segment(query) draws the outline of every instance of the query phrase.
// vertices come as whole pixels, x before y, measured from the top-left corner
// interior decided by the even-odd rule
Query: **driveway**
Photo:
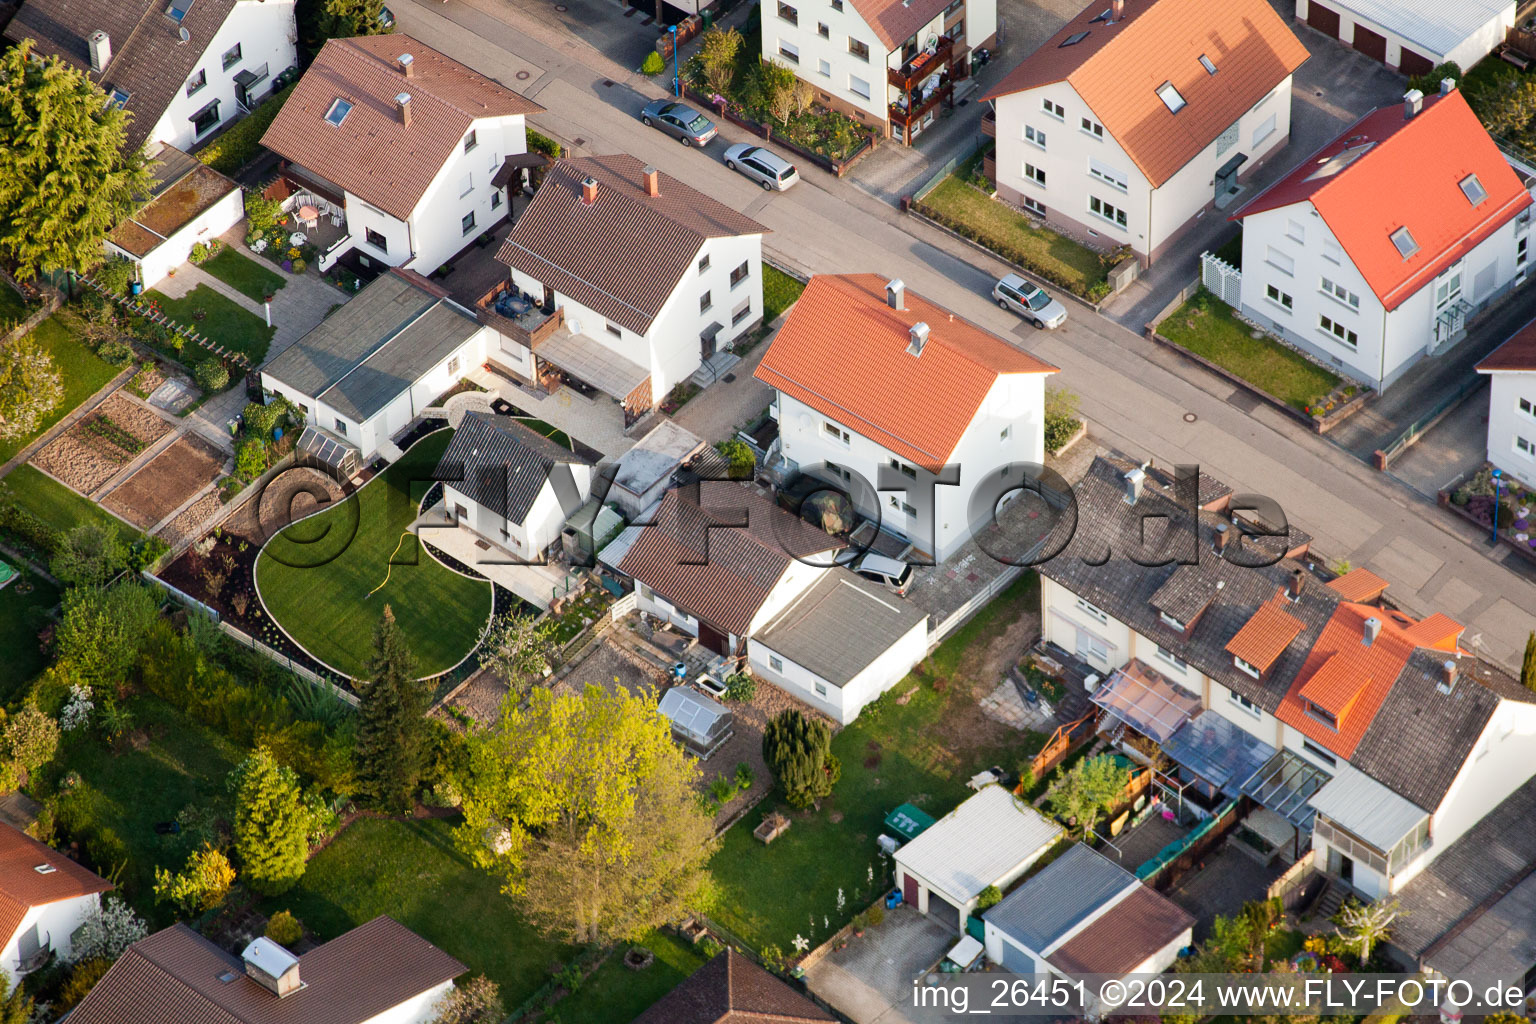
[[[1428,499],[1435,500],[1439,490],[1464,477],[1486,461],[1489,393],[1487,379],[1479,377],[1472,389],[1451,412],[1392,463],[1388,473]]]
[[[957,942],[960,936],[931,918],[905,905],[887,912],[881,925],[867,930],[863,938],[851,938],[846,948],[831,951],[805,973],[809,989],[857,1024],[916,1024],[920,1021],[943,1019],[932,1010],[916,1011],[912,1005],[913,982]]]

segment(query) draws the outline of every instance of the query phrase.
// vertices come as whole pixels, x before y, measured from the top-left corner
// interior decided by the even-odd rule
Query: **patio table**
[[[312,205],[305,205],[300,207],[297,213],[298,220],[306,227],[314,227],[317,223],[319,212],[318,208]]]

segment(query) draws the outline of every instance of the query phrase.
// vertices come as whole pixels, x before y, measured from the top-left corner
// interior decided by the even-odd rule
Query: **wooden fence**
[[[1079,719],[1058,727],[1042,749],[1031,762],[1031,770],[1036,780],[1040,779],[1064,761],[1074,749],[1093,738],[1099,713],[1096,708]]]

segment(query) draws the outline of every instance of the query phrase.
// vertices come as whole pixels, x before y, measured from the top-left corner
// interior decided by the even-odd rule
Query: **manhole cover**
[[[730,383],[736,381],[736,375],[733,373],[726,373],[722,378],[723,382]]]
[[[530,73],[525,70],[521,70],[516,73],[516,80],[526,80],[530,77]]]
[[[1183,416],[1184,421],[1188,423],[1196,422],[1198,418],[1196,414],[1191,412],[1186,412]]]

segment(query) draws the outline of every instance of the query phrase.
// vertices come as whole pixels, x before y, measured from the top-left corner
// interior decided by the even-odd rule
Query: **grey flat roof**
[[[372,417],[481,329],[478,321],[416,275],[395,270],[380,277],[262,369],[265,374],[303,394],[322,401],[359,424]]]
[[[634,447],[620,457],[614,484],[638,496],[644,494],[657,483],[669,477],[685,459],[704,443],[700,438],[670,420],[665,420],[639,440]]]
[[[1346,762],[1341,762],[1333,778],[1311,796],[1310,802],[1314,810],[1383,851],[1389,851],[1427,817],[1428,813]]]
[[[1140,884],[1134,875],[1084,844],[1078,842],[983,915],[984,919],[1032,951],[1043,954],[1121,893]]]
[[[846,685],[902,637],[927,620],[927,614],[900,597],[886,593],[847,570],[835,567],[770,621],[754,639],[835,685]]]

